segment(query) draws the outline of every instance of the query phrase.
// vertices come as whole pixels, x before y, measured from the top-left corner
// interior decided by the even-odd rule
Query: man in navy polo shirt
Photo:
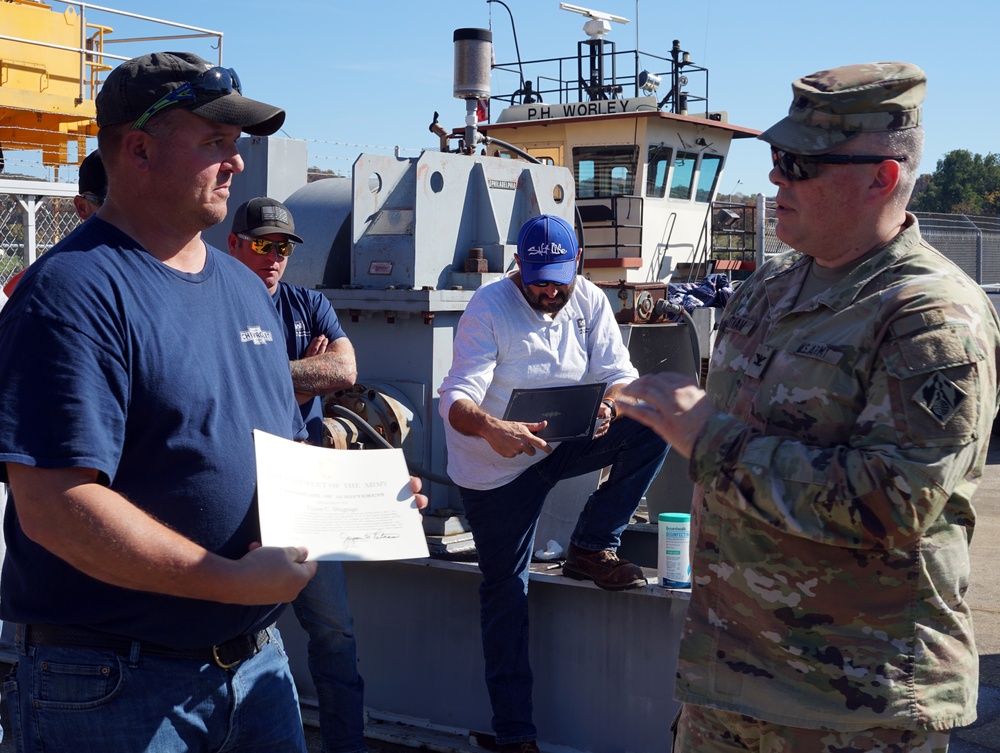
[[[293,216],[280,201],[258,196],[237,208],[228,240],[229,251],[263,281],[281,318],[296,396],[313,445],[323,446],[323,420],[320,396],[354,385],[357,374],[354,351],[328,299],[317,291],[280,281],[296,243],[304,242],[295,232]],[[357,667],[356,645],[341,562],[323,561],[315,576],[292,604],[300,623],[309,634],[308,663],[317,692],[324,753],[356,753],[364,751],[364,684]]]
[[[100,210],[27,270],[0,317],[0,480],[9,480],[13,504],[7,506],[0,618],[17,624],[17,663],[13,679],[4,687],[19,751],[259,751],[304,753],[305,747],[295,689],[274,620],[316,572],[302,547],[260,547],[253,434],[256,428],[289,439],[306,437],[290,379],[281,322],[259,281],[237,261],[204,243],[200,232],[225,219],[231,179],[244,168],[235,145],[241,132],[268,136],[283,124],[283,110],[242,96],[237,75],[188,53],[156,53],[125,62],[110,73],[97,98],[98,141],[111,188]]]

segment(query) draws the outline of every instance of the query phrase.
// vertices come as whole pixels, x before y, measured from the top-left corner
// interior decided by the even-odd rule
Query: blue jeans
[[[105,650],[17,645],[17,664],[4,688],[17,752],[66,751],[77,753],[104,753],[118,751],[154,753],[210,752],[227,753],[306,753],[297,695],[278,630],[270,628],[271,639],[259,653],[230,670],[199,661],[145,656],[137,643],[129,656]]]
[[[552,453],[503,486],[490,490],[461,489],[463,503],[476,545],[483,581],[480,587],[481,622],[487,686],[493,710],[493,727],[498,745],[534,740],[538,734],[532,720],[532,674],[529,662],[527,587],[536,526],[545,498],[558,481],[612,466],[608,480],[588,498],[570,540],[584,550],[618,549],[620,538],[647,488],[663,463],[668,447],[653,431],[625,417],[611,423],[608,433],[597,440],[577,440],[561,443]]]
[[[316,574],[292,603],[297,619],[308,634],[308,665],[317,692],[323,753],[363,753],[366,749],[364,738],[364,682],[358,671],[353,622],[349,611],[344,570],[341,562],[324,561],[319,563]]]

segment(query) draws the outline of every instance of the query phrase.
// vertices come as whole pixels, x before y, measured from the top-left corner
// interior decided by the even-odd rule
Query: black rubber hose
[[[356,424],[368,437],[385,449],[395,449],[391,443],[380,434],[366,421],[353,411],[343,406],[335,404],[329,404],[323,408]],[[407,463],[408,470],[411,474],[432,482],[451,486],[455,486],[454,482],[449,478],[432,473],[412,464]]]

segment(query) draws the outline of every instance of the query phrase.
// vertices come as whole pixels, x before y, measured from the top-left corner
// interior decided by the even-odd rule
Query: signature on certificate
[[[345,536],[343,539],[344,546],[348,548],[354,547],[375,541],[399,539],[401,535],[397,532],[381,530],[376,529],[368,532]]]

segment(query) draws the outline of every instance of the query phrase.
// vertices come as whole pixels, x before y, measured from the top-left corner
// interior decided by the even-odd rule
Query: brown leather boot
[[[647,583],[645,576],[640,567],[618,557],[616,552],[608,550],[589,551],[570,543],[567,559],[562,568],[563,575],[578,580],[590,580],[603,589],[611,591],[629,590],[644,587]]]

